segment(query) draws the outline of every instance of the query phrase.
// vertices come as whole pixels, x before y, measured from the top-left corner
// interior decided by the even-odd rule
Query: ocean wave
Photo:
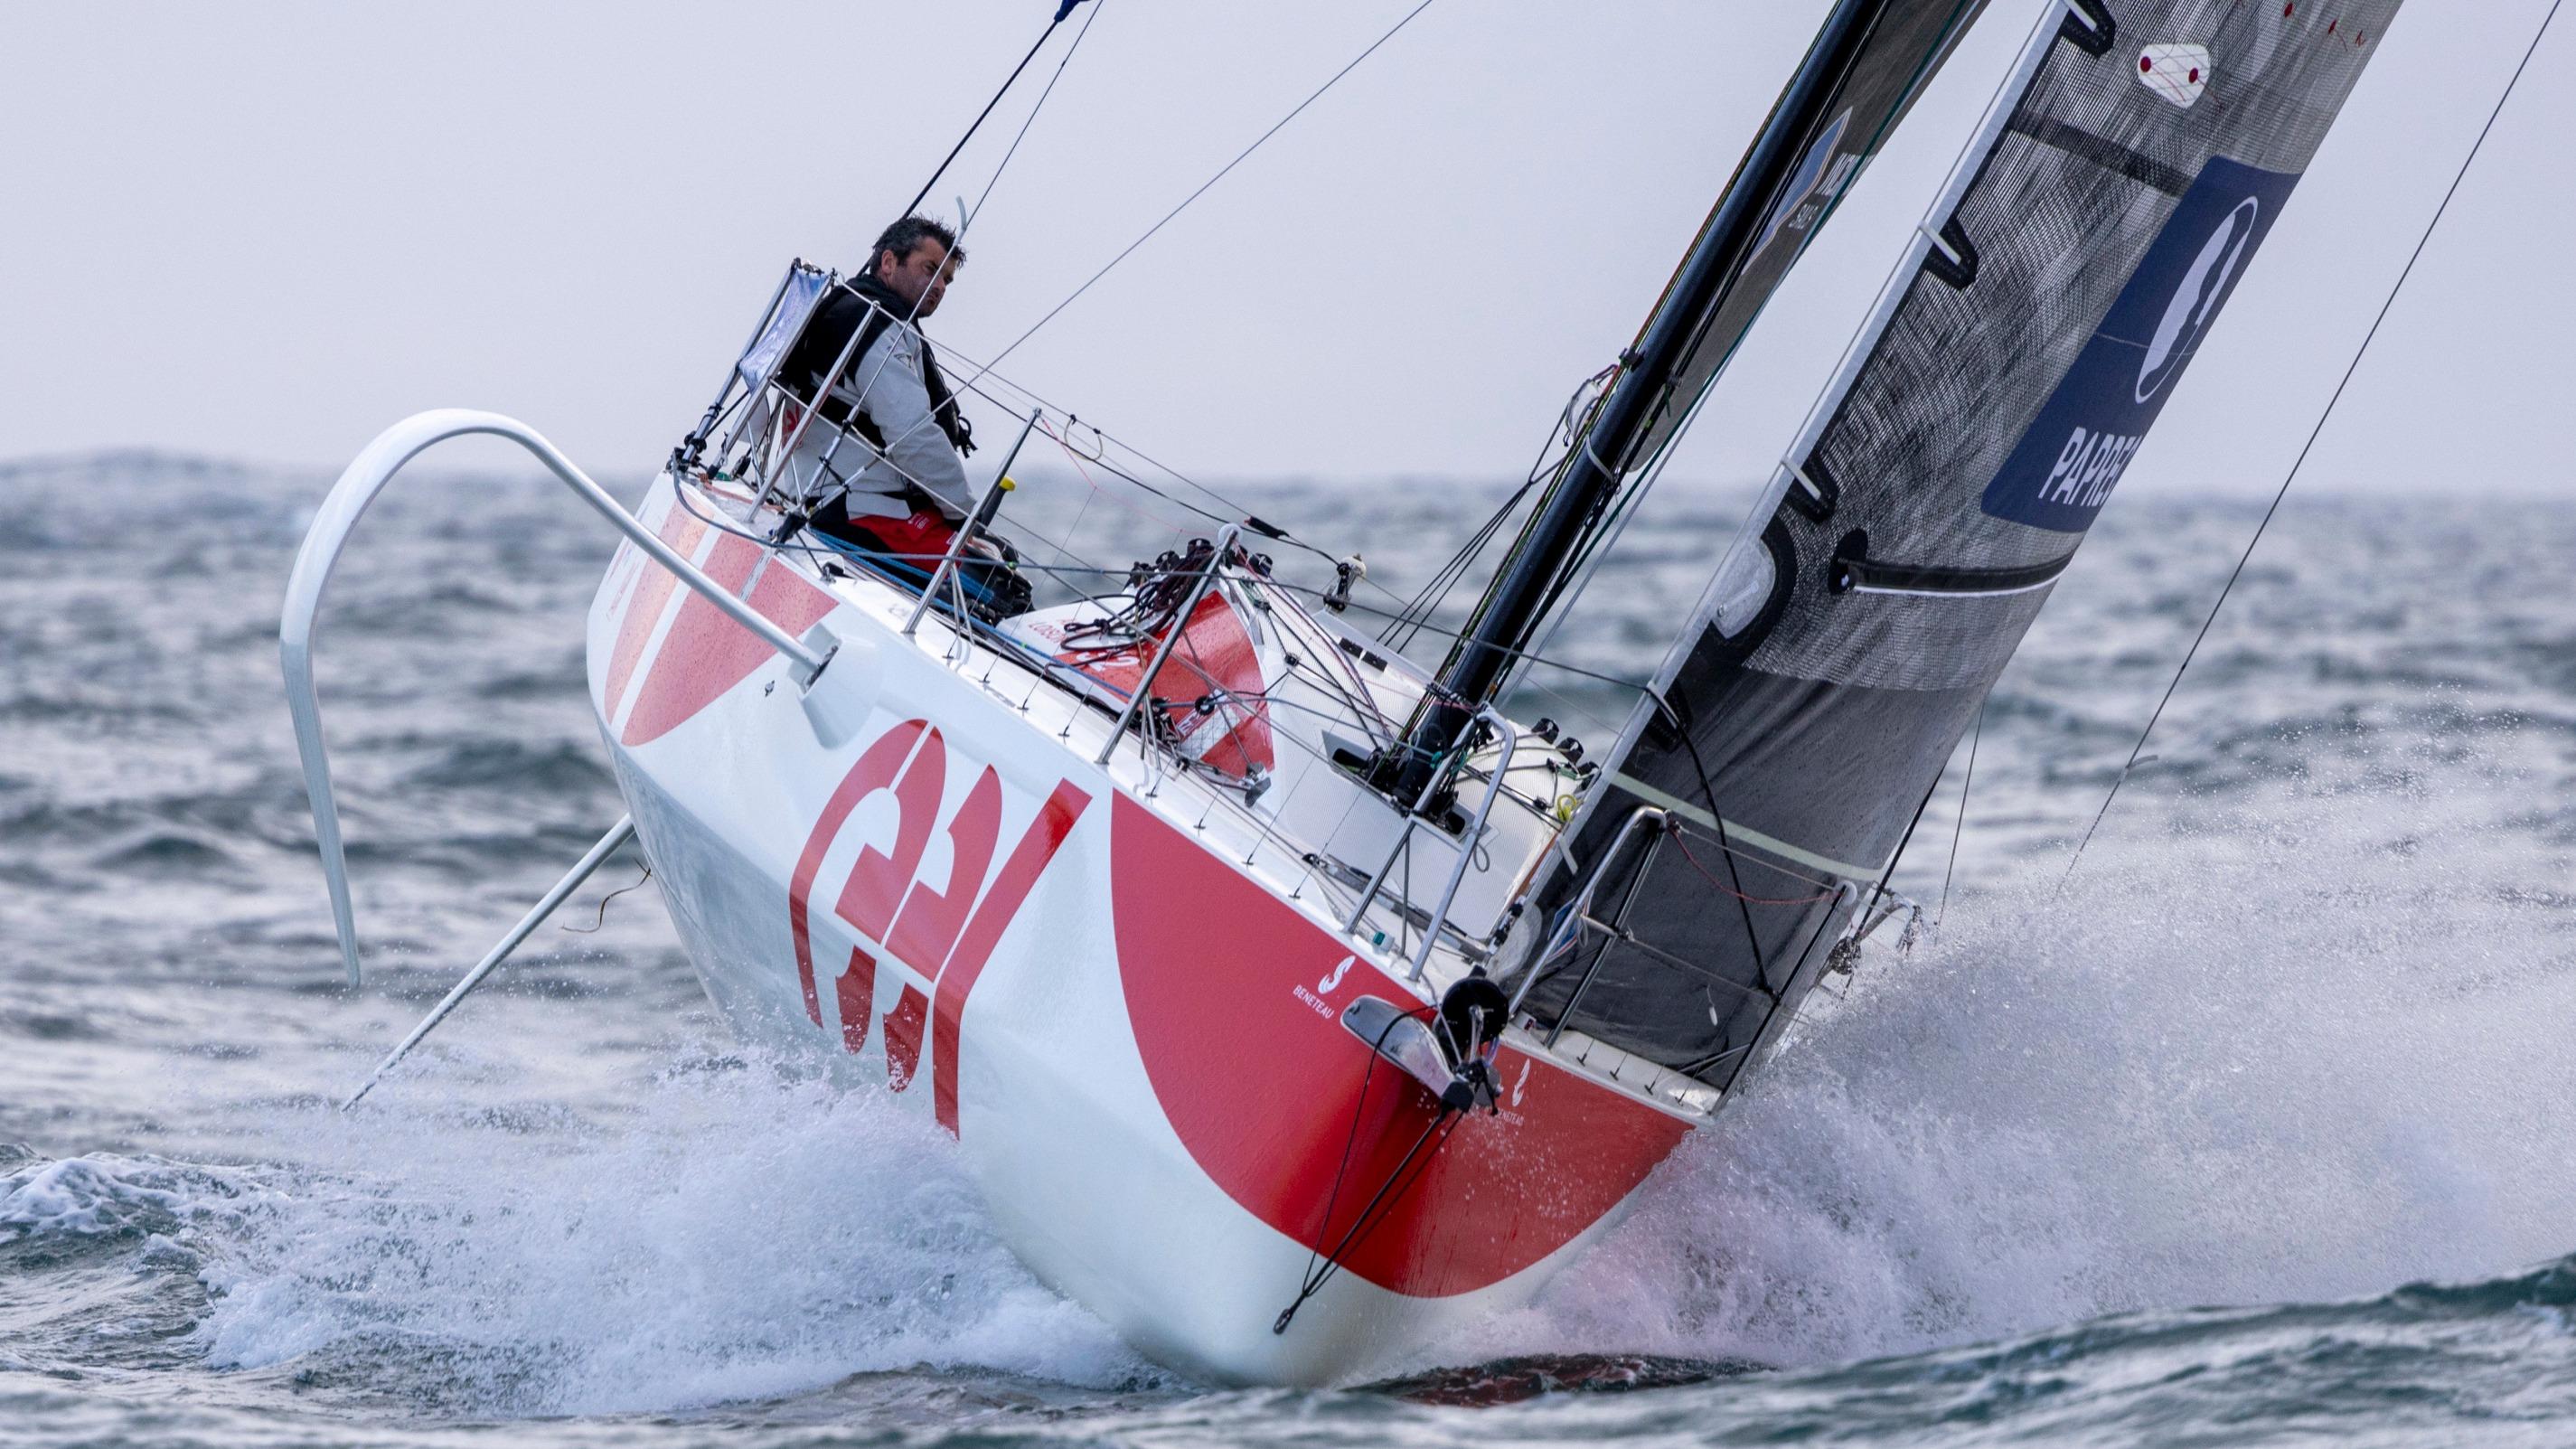
[[[610,537],[544,482],[389,495],[335,580],[321,676],[370,973],[365,993],[344,988],[276,672],[278,596],[323,479],[99,460],[0,475],[0,723],[0,1135],[48,1145],[0,1152],[0,1400],[111,1442],[177,1423],[209,1443],[357,1438],[313,1406],[356,1403],[386,1443],[441,1440],[453,1415],[641,1414],[563,1434],[803,1442],[807,1437],[1442,1444],[1464,1438],[1883,1441],[2563,1438],[2576,1189],[2561,1179],[2576,1081],[2557,1023],[2576,1011],[2568,874],[2576,839],[2576,600],[2547,586],[2576,544],[2576,518],[2461,521],[2446,499],[2287,511],[2244,578],[2072,881],[2058,881],[2260,511],[2141,497],[2104,519],[1990,703],[1946,927],[1902,961],[1874,948],[1840,1003],[1816,999],[1795,1043],[1653,1181],[1632,1215],[1531,1307],[1372,1370],[1536,1392],[1502,1415],[1381,1394],[1204,1394],[1149,1369],[1002,1249],[951,1142],[869,1092],[839,1092],[726,1047],[648,892],[611,907],[601,936],[543,935],[357,1115],[330,1110],[341,1091],[619,811],[587,705],[579,636]],[[1666,531],[1635,529],[1634,588],[1593,587],[1559,644],[1642,678],[1736,510],[1693,505]],[[1301,494],[1370,548],[1380,584],[1424,576],[1463,525],[1447,490]],[[1896,884],[1937,910],[1960,796],[1955,776],[1938,789]],[[1632,690],[1546,680],[1545,712],[1604,748]],[[188,493],[140,546],[59,505],[78,490],[143,504]],[[149,1355],[102,1349],[135,1322],[170,1336]],[[620,868],[566,913],[584,926]]]
[[[245,1201],[261,1190],[242,1172],[155,1157],[96,1153],[58,1160],[43,1158],[24,1146],[0,1146],[0,1166],[9,1169],[0,1179],[0,1251],[13,1250],[10,1265],[23,1272],[37,1251],[51,1251],[68,1242],[96,1245],[130,1243],[173,1232],[215,1216],[237,1219]]]

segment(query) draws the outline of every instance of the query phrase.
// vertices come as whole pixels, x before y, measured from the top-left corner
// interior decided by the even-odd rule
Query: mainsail
[[[1880,302],[1622,733],[1579,823],[1542,882],[1513,982],[1525,1011],[1552,1032],[1573,1030],[1722,1090],[1781,1028],[1897,852],[1948,758],[2237,283],[2380,40],[2399,1],[2064,0],[2041,25]]]

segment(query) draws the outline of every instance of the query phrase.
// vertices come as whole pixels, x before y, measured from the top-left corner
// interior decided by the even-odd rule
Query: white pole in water
[[[437,1005],[372,1072],[342,1106],[344,1111],[354,1107],[375,1084],[429,1033],[579,887],[603,863],[635,833],[632,816],[624,816],[585,855]]]

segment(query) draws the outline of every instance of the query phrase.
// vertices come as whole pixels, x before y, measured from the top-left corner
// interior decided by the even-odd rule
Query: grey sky
[[[336,467],[387,422],[430,405],[486,406],[524,417],[600,472],[645,471],[692,421],[790,255],[846,264],[916,187],[1045,21],[1052,0],[948,0],[910,6],[10,6],[0,106],[0,457],[137,445]],[[1570,386],[1625,344],[1824,9],[1822,0],[1595,5],[1443,0],[1012,358],[1006,373],[1198,477],[1519,474]],[[2546,0],[2413,0],[2124,486],[2268,488],[2287,465],[2528,38]],[[931,331],[967,356],[1005,344],[1399,16],[1412,0],[1100,0],[1105,9],[969,239],[973,259]],[[2552,35],[2310,466],[2319,485],[2571,493],[2563,336],[2576,318],[2568,274],[2576,41]],[[1761,474],[1792,432],[2031,21],[2039,0],[1993,0],[1990,13],[1763,320],[1673,474],[1722,483]],[[978,189],[1056,55],[1051,50],[935,197]]]

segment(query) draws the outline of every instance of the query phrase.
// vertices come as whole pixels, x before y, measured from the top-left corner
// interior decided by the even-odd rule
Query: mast
[[[1565,471],[1548,491],[1447,660],[1403,744],[1379,759],[1376,774],[1399,799],[1412,800],[1504,678],[1576,552],[1623,480],[1638,442],[1651,427],[1708,314],[1763,237],[1763,226],[1837,93],[1837,85],[1862,48],[1889,0],[1838,0],[1668,287],[1605,401],[1574,442]]]

